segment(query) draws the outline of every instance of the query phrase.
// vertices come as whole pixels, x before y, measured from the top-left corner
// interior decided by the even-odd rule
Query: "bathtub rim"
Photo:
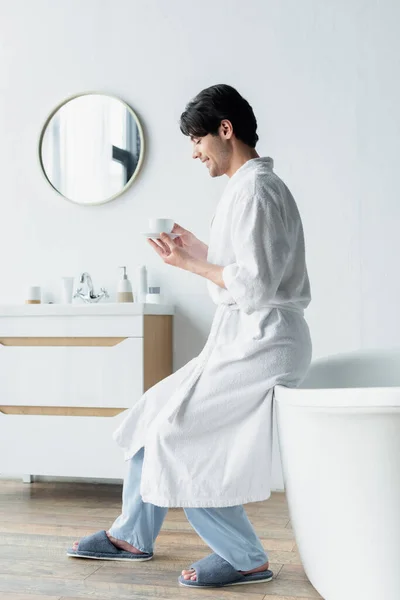
[[[368,408],[373,409],[396,408],[400,409],[400,386],[392,387],[362,387],[312,388],[288,387],[282,384],[278,384],[274,386],[274,399],[278,404],[295,407],[326,408],[340,408],[355,409]]]
[[[400,386],[360,386],[348,387],[344,386],[336,387],[300,387],[290,387],[279,383],[274,386],[274,398],[280,404],[284,398],[284,403],[288,405],[333,408],[364,408],[382,407],[393,408],[400,407]],[[312,361],[309,370],[314,367],[334,365],[346,360],[353,361],[358,359],[373,358],[380,360],[398,358],[400,368],[400,345],[383,348],[364,348],[322,356]],[[351,402],[344,400],[351,396]],[[307,394],[307,402],[303,401]],[[398,400],[395,400],[394,396],[398,396]],[[319,395],[319,400],[315,397]],[[335,396],[334,401],[331,396]]]

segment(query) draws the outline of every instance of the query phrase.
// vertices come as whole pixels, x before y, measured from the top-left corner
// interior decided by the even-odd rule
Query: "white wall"
[[[139,235],[149,216],[170,216],[206,241],[210,219],[226,180],[211,180],[205,168],[191,160],[190,142],[179,132],[178,121],[186,102],[204,87],[221,82],[235,86],[252,104],[259,122],[259,152],[274,157],[277,172],[291,188],[303,217],[313,298],[307,313],[314,341],[314,356],[364,347],[396,345],[400,328],[398,263],[400,210],[397,167],[400,140],[399,25],[400,5],[393,0],[338,0],[329,3],[318,0],[204,0],[198,4],[180,0],[34,0],[0,0],[0,248],[1,256],[0,303],[22,302],[27,284],[42,284],[49,299],[58,300],[60,276],[89,270],[97,287],[105,286],[114,293],[120,264],[126,264],[133,281],[137,264],[148,265],[151,285],[159,285],[177,307],[175,338],[175,368],[183,364],[203,347],[214,308],[206,295],[205,282],[196,276],[164,265]],[[147,159],[139,179],[124,196],[109,204],[86,208],[69,203],[56,194],[42,176],[37,159],[38,136],[48,114],[63,98],[90,89],[119,95],[138,112],[146,129]]]

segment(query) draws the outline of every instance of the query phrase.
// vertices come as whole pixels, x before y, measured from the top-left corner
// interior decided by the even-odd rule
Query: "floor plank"
[[[0,592],[0,600],[61,600],[61,596],[51,596],[47,595],[47,596],[32,594],[6,593]]]
[[[170,509],[155,546],[155,558],[151,561],[137,564],[67,558],[66,550],[74,540],[99,530],[108,528],[119,514],[121,505],[121,485],[57,482],[36,482],[28,485],[18,481],[0,480],[0,600],[81,600],[85,598],[93,600],[147,600],[151,599],[180,600],[193,599],[193,591],[177,584],[177,579],[181,570],[209,553],[209,549],[190,526],[182,509]],[[273,582],[200,591],[203,600],[312,600],[321,598],[309,582],[304,572],[294,539],[285,494],[275,493],[267,501],[246,505],[246,511],[267,552],[275,577]]]

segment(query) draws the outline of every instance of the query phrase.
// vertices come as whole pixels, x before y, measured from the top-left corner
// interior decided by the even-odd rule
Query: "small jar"
[[[149,303],[159,304],[163,303],[163,298],[161,294],[160,293],[160,287],[150,287],[148,288],[148,292],[146,295],[146,302]]]
[[[27,293],[27,297],[25,301],[26,304],[40,304],[41,302],[41,287],[39,286],[30,286]]]

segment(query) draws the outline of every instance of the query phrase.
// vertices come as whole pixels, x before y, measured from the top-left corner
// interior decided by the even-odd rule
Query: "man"
[[[179,583],[199,587],[223,586],[272,580],[268,558],[246,515],[242,504],[267,499],[270,494],[272,431],[272,397],[275,384],[297,386],[305,376],[311,360],[311,342],[304,312],[310,301],[310,289],[305,260],[303,228],[296,204],[287,187],[274,172],[272,159],[259,157],[255,149],[257,141],[257,123],[251,106],[235,89],[226,85],[217,85],[204,90],[188,104],[181,118],[181,131],[193,141],[193,159],[200,159],[213,178],[227,174],[229,181],[212,220],[209,247],[176,223],[172,232],[179,234],[174,240],[166,233],[150,244],[166,264],[188,270],[207,279],[208,290],[217,307],[209,336],[203,351],[182,368],[148,390],[133,406],[115,434],[115,438],[125,450],[125,458],[130,461],[128,474],[124,482],[122,512],[108,532],[103,531],[75,543],[69,555],[126,560],[150,560],[153,555],[153,546],[169,506],[183,507],[192,526],[214,552],[181,573]]]

